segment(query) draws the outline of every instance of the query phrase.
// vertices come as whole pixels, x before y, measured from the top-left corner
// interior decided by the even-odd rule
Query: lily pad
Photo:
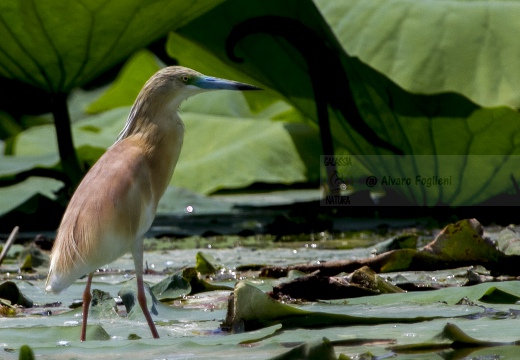
[[[436,319],[440,317],[451,317],[464,316],[468,314],[468,310],[475,313],[481,313],[482,309],[454,308],[444,307],[435,309],[430,307],[427,315],[418,308],[413,311],[409,308],[406,312],[401,312],[394,308],[392,311],[378,312],[378,314],[352,315],[354,311],[348,307],[339,307],[321,306],[314,304],[308,307],[304,306],[293,306],[278,302],[254,286],[245,282],[239,282],[235,288],[233,303],[229,306],[226,320],[223,325],[237,331],[245,329],[246,331],[281,323],[284,327],[289,328],[299,327],[308,328],[343,325],[347,325],[395,323],[411,323]]]
[[[220,269],[224,267],[217,263],[213,256],[210,254],[199,252],[196,255],[196,265],[195,269],[203,275],[208,274],[213,274]]]
[[[332,344],[328,339],[324,338],[321,342],[319,342],[308,344],[303,344],[281,355],[272,358],[269,360],[310,360],[315,359],[332,360],[336,360],[337,358],[335,354],[334,348]]]
[[[5,281],[0,284],[0,298],[8,300],[12,305],[19,305],[24,307],[29,308],[33,306],[33,301],[23,294],[15,283],[11,281]]]

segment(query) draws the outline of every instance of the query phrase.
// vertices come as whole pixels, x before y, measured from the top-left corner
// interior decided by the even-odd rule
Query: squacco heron
[[[68,287],[76,280],[84,275],[88,275],[83,297],[83,317],[80,340],[85,341],[87,320],[91,296],[90,290],[93,274],[97,269],[128,252],[133,255],[137,284],[137,299],[154,338],[160,337],[147,307],[143,278],[143,237],[153,221],[159,201],[168,186],[180,154],[184,135],[184,125],[178,114],[178,109],[181,102],[191,96],[205,91],[221,89],[236,90],[257,90],[256,86],[208,76],[184,67],[172,66],[158,71],[146,83],[140,92],[131,110],[124,128],[116,141],[101,157],[87,173],[73,195],[63,216],[51,254],[51,262],[45,290],[57,293]]]

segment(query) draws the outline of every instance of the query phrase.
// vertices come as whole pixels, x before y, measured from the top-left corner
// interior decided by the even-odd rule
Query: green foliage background
[[[367,157],[356,176],[396,174],[413,178],[418,172],[449,173],[459,185],[452,191],[396,189],[405,202],[422,205],[473,205],[516,192],[519,147],[518,120],[519,93],[515,86],[518,75],[517,15],[520,11],[518,1],[498,2],[448,1],[415,2],[391,0],[329,2],[325,0],[255,1],[230,0],[187,2],[178,0],[116,3],[107,1],[63,2],[56,0],[44,2],[9,0],[0,5],[0,85],[6,94],[0,102],[0,133],[4,146],[0,169],[0,214],[20,206],[34,210],[34,203],[43,196],[64,204],[73,184],[115,138],[142,83],[165,62],[178,63],[211,75],[257,84],[266,90],[261,94],[215,94],[189,100],[182,112],[188,128],[186,144],[172,183],[207,195],[220,189],[243,189],[255,183],[285,184],[308,183],[315,187],[319,180],[321,148],[316,110],[316,92],[309,77],[309,63],[288,38],[269,30],[269,25],[241,38],[234,49],[226,49],[227,37],[245,21],[266,16],[295,20],[314,33],[327,50],[326,56],[339,60],[341,69],[322,68],[319,74],[331,90],[323,96],[327,102],[335,155],[393,155],[391,151],[372,142],[340,104],[351,96],[363,123],[385,142],[409,155],[434,155],[432,162],[422,163],[418,157]],[[68,136],[61,97],[68,95],[67,103],[78,160],[66,159],[67,147],[54,146]],[[245,61],[236,64],[228,55],[230,50]],[[457,155],[457,161],[450,160],[436,155]],[[62,183],[69,189],[55,196]],[[371,190],[386,192],[388,188],[381,186]],[[140,51],[147,46],[156,54]],[[368,189],[362,186],[354,186],[355,191]]]

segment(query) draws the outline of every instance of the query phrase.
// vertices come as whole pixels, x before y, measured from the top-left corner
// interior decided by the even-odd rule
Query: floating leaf
[[[497,240],[497,248],[503,252],[507,255],[520,255],[520,237],[514,229],[510,228],[504,228],[499,234]]]
[[[24,345],[20,347],[19,358],[19,360],[33,360],[35,359],[33,350],[32,349],[29,345]]]
[[[33,269],[33,265],[32,256],[31,254],[27,254],[22,265],[20,266],[20,270],[23,271],[32,271]]]
[[[332,344],[328,339],[324,338],[322,341],[309,344],[305,343],[281,355],[272,358],[269,360],[311,360],[315,359],[332,360],[337,360],[335,353],[334,348]]]
[[[310,301],[347,298],[351,298],[389,293],[394,293],[405,292],[402,289],[382,279],[372,270],[366,266],[354,271],[350,276],[337,276],[331,277],[321,276],[317,273],[298,277],[289,281],[276,285],[273,289],[273,297],[277,299],[283,299],[287,296],[294,299],[304,299]],[[293,276],[295,271],[292,271]]]
[[[119,296],[123,302],[129,317],[135,316],[135,314],[142,314],[141,306],[134,306],[138,305],[137,296],[137,285],[135,281],[131,280],[126,282],[124,287],[122,287],[118,293]],[[158,307],[160,303],[158,302],[149,285],[145,283],[144,285],[145,289],[146,301],[147,306],[151,315],[158,315]]]
[[[279,277],[284,276],[291,270],[297,270],[310,273],[320,270],[320,275],[333,276],[343,272],[351,272],[363,266],[368,266],[377,272],[390,272],[412,270],[437,270],[462,267],[472,265],[480,265],[492,270],[513,275],[517,274],[515,263],[520,260],[518,255],[507,255],[497,249],[496,244],[483,236],[482,225],[475,219],[466,219],[446,226],[433,241],[421,249],[403,249],[393,250],[374,256],[363,259],[331,261],[318,264],[311,264],[293,265],[281,268],[275,267],[264,267],[260,275],[270,277]]]
[[[416,234],[401,234],[379,243],[373,246],[376,254],[378,254],[392,250],[399,249],[416,249],[417,245],[418,235]]]
[[[187,295],[191,292],[191,287],[190,283],[183,275],[183,271],[179,271],[165,278],[158,283],[152,286],[151,290],[157,298],[157,299],[162,301],[165,300],[178,298]]]
[[[432,309],[426,314],[419,310],[413,311],[409,309],[406,313],[396,312],[394,308],[392,312],[381,312],[376,315],[352,316],[348,307],[322,308],[318,311],[320,307],[315,304],[307,308],[305,306],[297,307],[278,302],[259,289],[245,282],[239,282],[235,288],[233,302],[229,307],[227,316],[223,326],[239,331],[243,329],[247,331],[280,323],[286,328],[301,327],[308,328],[340,325],[398,323],[410,323],[435,319],[441,317],[459,316],[468,315],[468,308],[464,309],[445,308],[436,310]],[[482,309],[472,309],[475,313],[480,313]]]
[[[223,265],[217,263],[213,256],[211,254],[205,253],[199,251],[196,255],[196,264],[195,269],[200,273],[204,275],[213,274],[223,267]]]
[[[9,300],[12,305],[19,305],[24,307],[29,308],[33,306],[33,301],[28,298],[20,291],[18,287],[14,282],[10,281],[5,281],[0,284],[0,298]]]
[[[490,341],[480,340],[470,336],[453,323],[447,323],[441,333],[434,337],[434,342],[430,342],[406,345],[391,346],[390,349],[397,353],[406,353],[421,352],[427,349],[431,350],[436,349],[461,348],[488,347],[510,345],[517,345],[520,341],[506,342]]]

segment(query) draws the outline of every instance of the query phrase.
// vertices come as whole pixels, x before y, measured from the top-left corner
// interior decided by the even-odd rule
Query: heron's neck
[[[165,103],[164,106],[152,108],[145,105],[140,107],[138,102],[133,106],[126,124],[116,143],[130,139],[140,147],[150,172],[153,191],[157,200],[162,196],[168,185],[171,178],[180,154],[184,136],[184,125],[177,112],[178,108],[172,108],[171,103]]]
[[[145,92],[142,91],[138,96],[134,104],[131,109],[125,126],[119,135],[117,141],[132,135],[138,135],[146,137],[152,137],[158,134],[164,128],[170,127],[172,121],[177,121],[181,124],[183,124],[177,114],[180,104],[185,98],[181,96],[176,96],[158,95],[151,97],[147,97]]]

